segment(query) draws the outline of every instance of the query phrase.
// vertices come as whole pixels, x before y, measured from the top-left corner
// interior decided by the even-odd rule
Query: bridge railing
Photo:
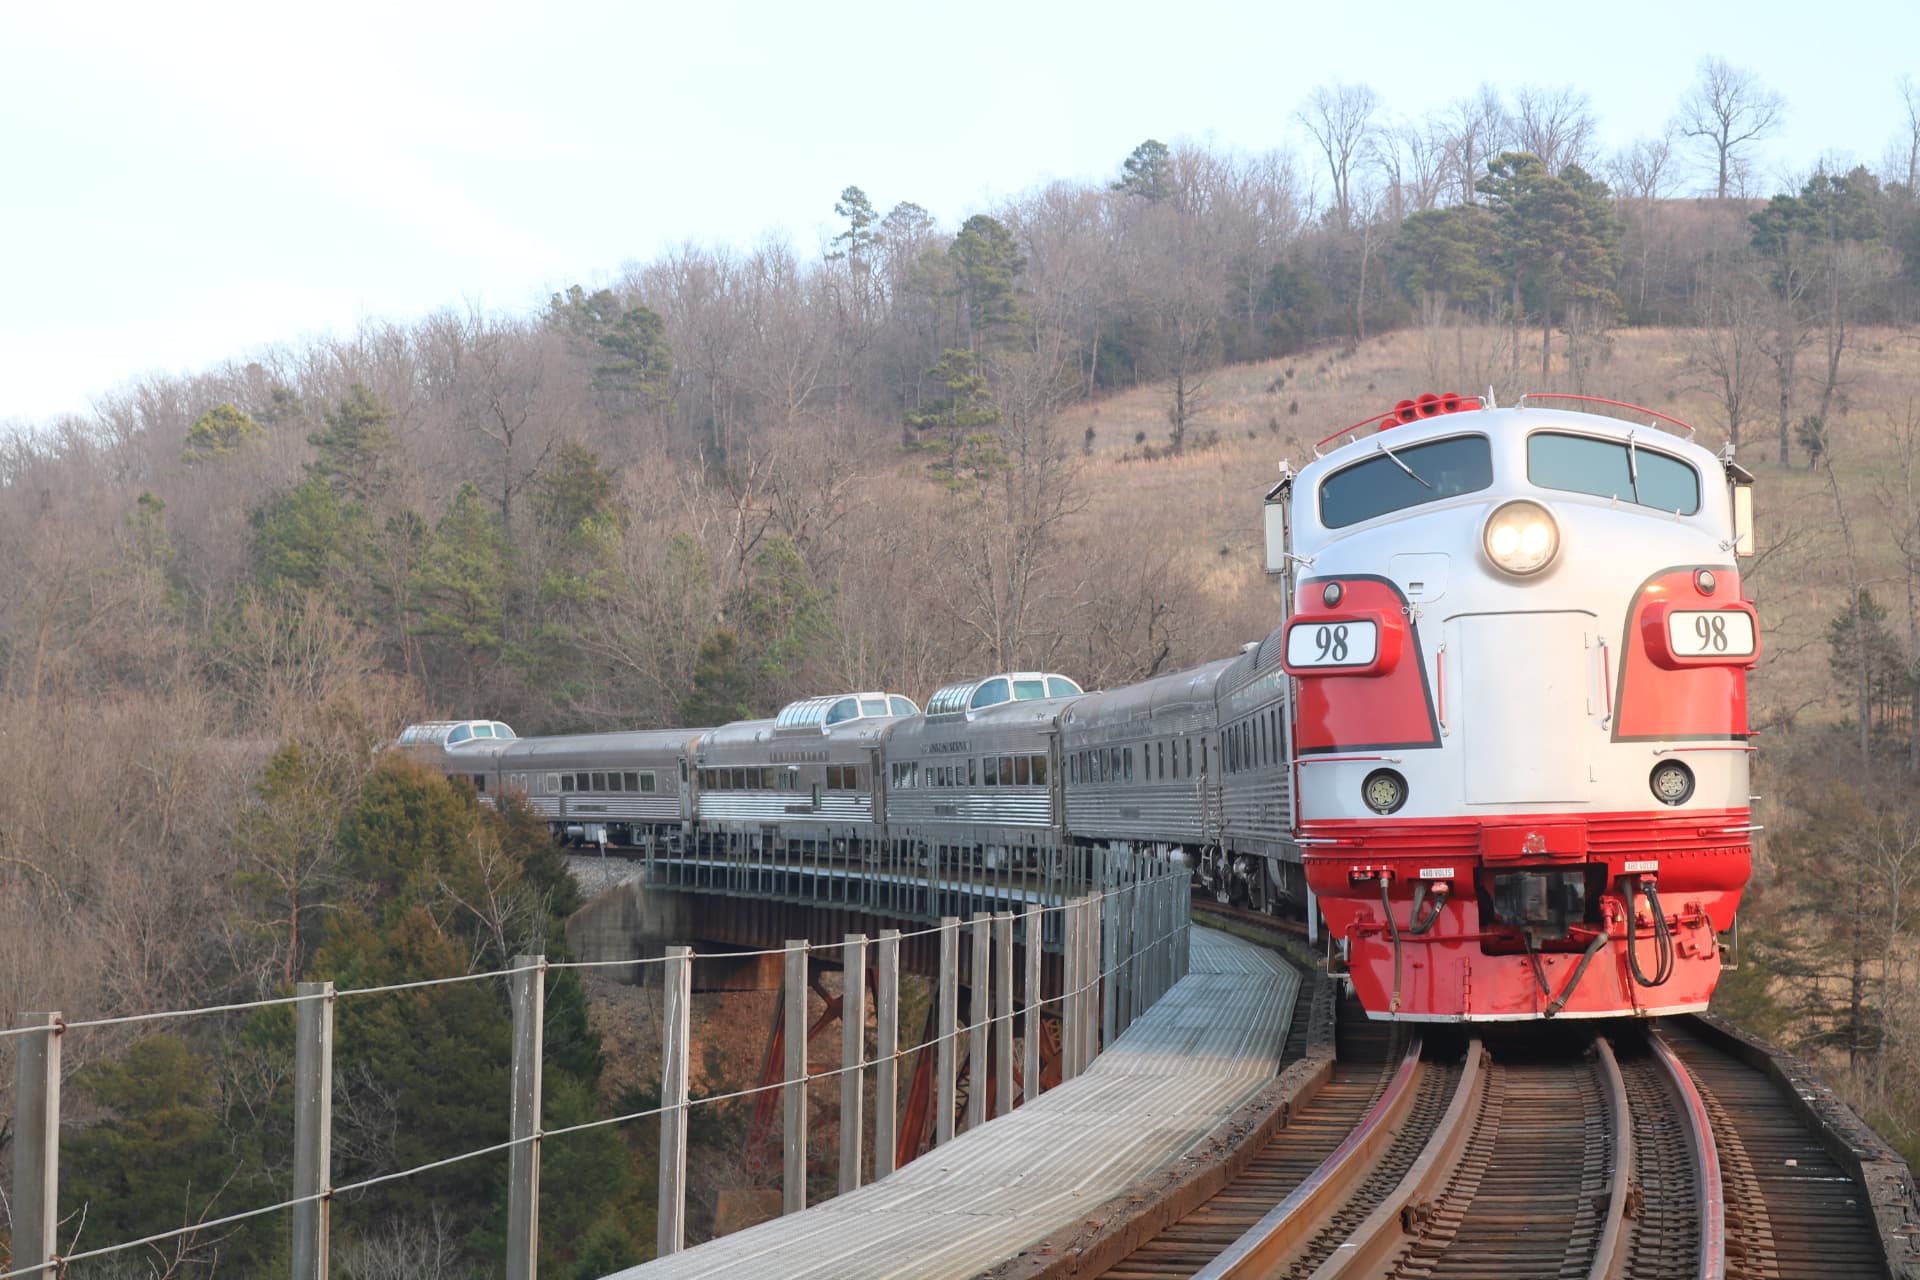
[[[956,1069],[964,1042],[972,1081],[966,1104],[967,1128],[985,1121],[990,1092],[996,1116],[1013,1107],[1011,1048],[1016,1033],[1015,958],[1025,966],[1019,1006],[1026,1098],[1037,1095],[1042,1016],[1059,1018],[1063,1082],[1088,1069],[1101,1049],[1185,974],[1187,959],[1186,870],[1177,864],[1099,853],[1062,859],[1050,886],[1080,893],[1047,903],[1002,877],[968,889],[934,879],[922,906],[974,902],[977,891],[1010,909],[943,915],[922,929],[847,936],[838,942],[795,941],[757,954],[726,950],[709,957],[732,966],[745,955],[779,955],[784,967],[787,1026],[805,1027],[808,955],[834,952],[845,973],[842,1065],[810,1072],[804,1036],[789,1036],[782,1080],[696,1099],[689,1094],[689,1055],[693,965],[707,958],[674,946],[663,957],[558,962],[523,954],[502,970],[366,988],[338,989],[331,982],[301,983],[290,997],[122,1017],[66,1021],[59,1012],[25,1013],[0,1038],[13,1040],[16,1062],[11,1254],[0,1280],[62,1274],[71,1263],[186,1239],[281,1212],[292,1218],[291,1274],[297,1280],[321,1280],[328,1274],[331,1205],[356,1193],[458,1163],[506,1153],[509,1165],[507,1277],[528,1280],[537,1274],[539,1156],[544,1143],[593,1128],[657,1119],[661,1124],[659,1254],[684,1247],[687,1123],[692,1110],[777,1091],[783,1103],[783,1212],[805,1207],[807,1086],[814,1081],[841,1080],[839,1190],[855,1189],[869,1164],[876,1179],[894,1168],[898,1062],[921,1049],[935,1052],[935,1145],[952,1139],[958,1127]],[[94,1027],[144,1024],[285,1005],[296,1015],[292,1193],[281,1201],[126,1241],[61,1254],[57,1245],[63,1037]],[[513,1026],[509,1139],[339,1185],[332,1181],[334,1015],[338,1002],[477,981],[504,982]],[[656,1106],[560,1128],[544,1129],[539,1109],[546,975],[554,970],[635,968],[659,966],[663,991],[661,1102]],[[898,1046],[899,944],[921,935],[938,935],[937,1031],[921,1045]],[[962,931],[970,937],[974,1017],[964,1025],[957,1021]],[[1041,951],[1060,953],[1064,978],[1057,996],[1041,997]],[[863,1154],[862,1104],[869,1072],[877,1100],[871,1161]],[[869,993],[877,1005],[878,1044],[867,1055],[863,1014]],[[737,867],[707,869],[743,893],[756,879]],[[867,949],[873,949],[874,990],[866,991]]]

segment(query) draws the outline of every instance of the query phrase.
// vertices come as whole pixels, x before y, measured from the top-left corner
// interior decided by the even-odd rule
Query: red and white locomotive
[[[1736,557],[1752,553],[1751,475],[1690,440],[1692,429],[1659,413],[1623,405],[1642,422],[1556,407],[1591,397],[1529,395],[1507,410],[1479,398],[1426,395],[1320,442],[1344,441],[1268,494],[1268,566],[1286,586],[1283,664],[1295,681],[1291,739],[1295,834],[1308,887],[1363,1004],[1374,1017],[1470,1021],[1681,1013],[1705,1008],[1721,970],[1718,932],[1730,926],[1751,866],[1746,675],[1760,652],[1756,612],[1743,595]]]

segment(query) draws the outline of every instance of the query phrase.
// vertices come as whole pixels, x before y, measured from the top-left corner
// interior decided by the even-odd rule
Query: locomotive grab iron
[[[565,841],[697,851],[721,841],[862,861],[890,844],[958,851],[984,867],[1019,866],[1049,843],[1123,845],[1185,859],[1208,892],[1318,922],[1373,1018],[1463,1021],[1671,1014],[1706,1008],[1752,860],[1745,674],[1759,657],[1759,627],[1736,563],[1752,550],[1751,475],[1691,441],[1691,427],[1653,411],[1580,396],[1526,396],[1508,410],[1482,398],[1424,395],[1319,442],[1335,447],[1267,493],[1267,567],[1283,584],[1282,625],[1236,657],[1094,694],[1055,672],[1011,672],[944,686],[922,710],[897,693],[852,693],[797,701],[774,719],[695,729],[517,739],[495,721],[414,726],[400,742],[488,793],[518,790]],[[1616,406],[1659,426],[1557,406],[1569,403]]]

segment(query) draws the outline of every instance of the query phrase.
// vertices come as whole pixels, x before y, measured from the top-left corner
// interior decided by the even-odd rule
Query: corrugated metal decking
[[[1009,1115],[958,1137],[877,1183],[805,1210],[620,1273],[614,1280],[709,1277],[774,1280],[973,1276],[1081,1217],[1110,1196],[1171,1163],[1276,1075],[1299,983],[1299,974],[1268,951],[1211,929],[1193,928],[1190,973],[1081,1075]]]

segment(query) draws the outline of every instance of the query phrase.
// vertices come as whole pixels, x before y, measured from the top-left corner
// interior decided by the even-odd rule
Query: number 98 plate
[[[1319,623],[1303,620],[1292,625],[1287,637],[1287,665],[1294,668],[1361,667],[1373,665],[1378,653],[1378,626],[1374,621],[1358,620]]]
[[[1670,611],[1667,616],[1668,641],[1674,655],[1680,657],[1703,658],[1751,656],[1755,651],[1755,631],[1751,615],[1739,610],[1692,611]]]

